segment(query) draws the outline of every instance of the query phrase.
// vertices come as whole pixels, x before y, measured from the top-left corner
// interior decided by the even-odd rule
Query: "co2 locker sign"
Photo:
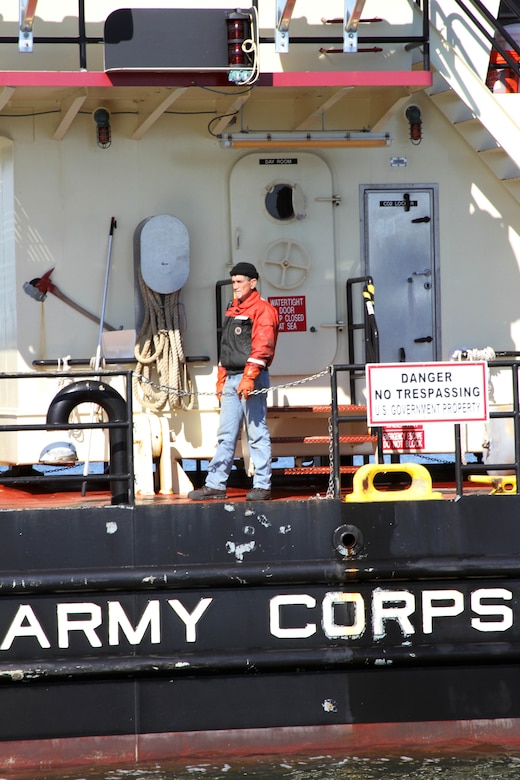
[[[483,361],[463,362],[406,363],[388,364],[367,364],[367,420],[369,426],[380,426],[401,423],[449,422],[458,423],[488,421],[488,390],[487,363]]]

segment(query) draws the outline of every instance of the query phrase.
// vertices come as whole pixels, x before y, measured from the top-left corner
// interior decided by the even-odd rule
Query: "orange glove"
[[[248,396],[254,389],[255,380],[260,372],[260,366],[252,363],[246,363],[243,375],[237,389],[237,394],[247,400]]]
[[[218,365],[218,370],[216,386],[216,396],[220,402],[223,390],[227,375],[227,371],[225,367]]]

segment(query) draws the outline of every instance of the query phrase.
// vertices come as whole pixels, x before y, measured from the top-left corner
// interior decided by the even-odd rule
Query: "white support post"
[[[344,40],[343,51],[347,53],[353,53],[357,52],[358,46],[358,26],[363,9],[365,4],[365,0],[345,0],[344,27]]]
[[[19,7],[19,51],[31,53],[33,49],[33,24],[38,0],[20,0]]]
[[[289,48],[289,27],[296,0],[277,0],[277,22],[275,30],[275,49],[276,53],[287,53]]]

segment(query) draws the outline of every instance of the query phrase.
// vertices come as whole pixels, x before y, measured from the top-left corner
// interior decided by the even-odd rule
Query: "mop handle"
[[[102,305],[99,324],[100,322],[98,341],[95,360],[95,369],[99,370],[101,362],[101,354],[102,338],[108,286],[113,234],[114,230],[117,226],[117,222],[113,216],[111,219],[109,237],[105,278]],[[90,459],[90,452],[92,437],[92,429],[89,430],[87,453],[84,463],[83,474],[84,478],[88,475]],[[85,480],[82,485],[82,496],[85,496],[87,484]],[[94,415],[94,403],[91,406],[91,422],[93,421]]]
[[[117,227],[117,222],[115,218],[111,217],[108,246],[107,261],[106,265],[105,278],[101,311],[100,317],[98,341],[96,353],[95,368],[99,369],[101,361],[101,354],[102,336],[104,328],[104,323],[107,299],[108,285],[110,266],[113,236],[114,231]]]

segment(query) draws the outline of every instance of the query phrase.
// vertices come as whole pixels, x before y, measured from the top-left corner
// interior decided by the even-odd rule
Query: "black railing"
[[[356,342],[355,335],[356,331],[363,331],[364,355],[364,363],[379,363],[379,335],[374,310],[374,286],[372,277],[367,275],[348,279],[346,283],[347,313],[348,357],[351,364],[357,364]],[[355,286],[363,284],[363,316],[362,321],[355,321],[353,293]],[[364,376],[365,370],[363,364],[357,369],[350,370],[350,394],[353,405],[355,404],[357,395],[356,386],[356,379]]]
[[[422,9],[423,17],[422,34],[418,36],[412,35],[358,35],[358,44],[379,44],[383,45],[396,44],[404,44],[405,49],[422,48],[423,60],[422,69],[426,71],[430,70],[429,11],[429,0],[415,0],[416,5]],[[291,45],[296,44],[320,45],[343,44],[343,37],[337,36],[301,36],[291,35],[290,39]],[[259,44],[275,44],[275,38],[268,36],[259,36]],[[367,52],[373,52],[375,49],[366,49]],[[327,49],[326,53],[332,53],[331,49]],[[338,49],[336,53],[341,53],[343,49]],[[342,19],[333,21],[342,22]],[[359,48],[359,52],[364,51]]]
[[[520,48],[507,31],[507,27],[492,15],[481,0],[454,0],[468,19],[483,34],[512,70],[520,77],[520,62],[509,54],[514,51],[520,57]],[[422,48],[422,70],[430,70],[430,9],[429,0],[414,0],[415,4],[422,12],[423,21],[421,35],[388,36],[374,35],[358,35],[359,44],[404,44],[405,49],[410,50],[416,48]],[[64,45],[77,44],[79,53],[79,70],[87,70],[87,46],[104,44],[104,38],[99,36],[89,36],[86,31],[85,10],[85,0],[78,0],[78,36],[34,36],[33,40],[36,45]],[[343,37],[335,36],[291,36],[291,44],[329,45],[343,42]],[[502,0],[501,7],[507,9],[507,22],[520,21],[519,9],[514,0]],[[498,32],[510,47],[506,51],[475,14],[474,10],[486,20],[494,32]],[[0,44],[18,44],[19,40],[18,36],[0,36]],[[274,36],[260,36],[259,43],[270,44],[275,41]],[[258,0],[253,0],[253,6],[258,7]]]
[[[87,70],[87,45],[94,44],[101,44],[105,41],[103,37],[95,36],[87,36],[86,32],[85,13],[85,0],[78,0],[78,36],[33,36],[33,42],[38,45],[64,45],[77,44],[79,53],[79,70]],[[0,36],[0,44],[19,44],[19,36]]]
[[[481,0],[455,0],[460,9],[464,12],[465,15],[486,39],[491,43],[492,49],[498,53],[507,63],[507,67],[513,70],[516,76],[520,78],[520,46],[511,36],[501,21],[492,15]],[[520,22],[519,7],[509,0],[502,0],[502,2],[510,11],[512,17],[507,22],[515,21]],[[469,6],[471,6],[484,17],[493,30],[493,34],[484,26],[471,10]],[[502,38],[506,41],[510,48],[506,49],[496,40],[496,33],[499,33]],[[510,52],[514,52],[518,59],[511,56]],[[497,66],[497,70],[506,65],[502,66]]]
[[[332,439],[331,446],[332,462],[330,466],[332,474],[334,498],[339,498],[341,490],[340,473],[340,427],[342,423],[351,423],[357,421],[366,422],[367,418],[364,407],[360,407],[359,414],[341,415],[339,409],[340,405],[338,399],[338,374],[348,371],[350,378],[364,376],[365,366],[361,364],[348,364],[346,365],[333,365],[329,366],[331,387],[331,433]],[[383,462],[382,429],[378,428],[373,431],[377,437],[377,455],[379,462]]]
[[[401,36],[361,35],[357,38],[360,44],[405,44],[407,48],[422,47],[423,55],[423,70],[430,70],[429,41],[429,0],[415,0],[416,4],[423,9],[423,23],[422,34],[418,36],[408,35]],[[64,45],[77,44],[79,53],[79,70],[87,70],[87,46],[104,43],[104,37],[87,35],[85,19],[85,0],[78,0],[78,36],[41,36],[36,34],[33,38],[34,44],[41,45]],[[328,45],[338,43],[343,43],[343,37],[317,36],[291,36],[291,44],[309,44]],[[19,40],[18,36],[0,36],[0,44],[18,44]],[[260,36],[259,40],[260,44],[270,44],[274,42],[274,36]],[[256,7],[259,3],[255,0],[252,4]]]
[[[520,385],[518,373],[520,369],[520,361],[512,359],[501,359],[488,362],[490,374],[496,369],[505,369],[511,371],[511,388],[510,401],[500,405],[508,408],[489,412],[489,420],[510,419],[514,421],[513,451],[514,455],[512,460],[507,462],[494,462],[490,459],[479,462],[466,463],[463,454],[463,450],[461,430],[463,423],[454,424],[454,450],[450,453],[448,449],[444,454],[451,454],[453,458],[455,481],[455,494],[457,498],[463,497],[465,489],[464,478],[468,474],[476,475],[480,474],[487,475],[491,472],[499,479],[501,471],[504,475],[514,473],[518,487],[520,483],[520,404],[519,391]],[[346,373],[360,377],[365,367],[358,364],[330,365],[331,397],[331,414],[332,440],[331,445],[332,461],[330,465],[332,473],[334,498],[339,498],[341,490],[340,473],[340,428],[342,423],[350,423],[354,420],[367,420],[366,413],[361,406],[359,416],[342,416],[339,411],[340,405],[338,399],[338,375]],[[377,436],[377,449],[374,457],[378,463],[384,463],[383,442],[383,427],[372,428],[372,433]],[[413,453],[419,455],[423,453]]]
[[[455,425],[455,438],[456,442],[455,453],[456,470],[455,471],[457,496],[463,496],[463,479],[465,474],[485,474],[489,472],[510,472],[514,470],[517,486],[520,485],[520,412],[518,371],[520,370],[520,362],[515,360],[494,360],[489,362],[489,370],[501,368],[510,369],[511,373],[511,386],[512,396],[510,404],[503,404],[511,407],[509,410],[490,412],[489,416],[490,420],[497,419],[514,419],[514,461],[506,463],[498,463],[492,462],[467,464],[463,462],[461,443],[461,425]]]
[[[46,423],[30,424],[16,423],[0,425],[0,433],[42,431],[59,431],[107,429],[109,433],[111,459],[109,474],[86,474],[82,476],[54,472],[49,474],[11,476],[8,472],[0,475],[0,484],[18,487],[25,485],[33,486],[55,483],[62,489],[80,480],[84,483],[109,482],[113,504],[118,503],[133,505],[135,500],[134,488],[132,388],[133,373],[129,371],[99,371],[80,371],[1,374],[2,383],[9,381],[22,382],[26,380],[59,379],[69,383],[57,393],[50,405]],[[87,401],[98,404],[108,412],[108,421],[82,423],[75,421],[71,423],[60,418],[78,405]],[[108,385],[108,379],[124,377],[126,400]],[[63,406],[61,410],[50,411],[55,401]],[[103,390],[104,381],[111,394]],[[16,416],[11,411],[3,416]],[[110,395],[107,404],[104,397]],[[82,379],[76,384],[73,379]],[[78,390],[76,400],[73,394]]]
[[[220,360],[221,346],[221,339],[224,321],[224,313],[229,303],[229,295],[228,298],[228,303],[223,305],[223,291],[232,284],[231,278],[230,278],[217,281],[215,288],[216,318],[217,351],[217,359]]]

